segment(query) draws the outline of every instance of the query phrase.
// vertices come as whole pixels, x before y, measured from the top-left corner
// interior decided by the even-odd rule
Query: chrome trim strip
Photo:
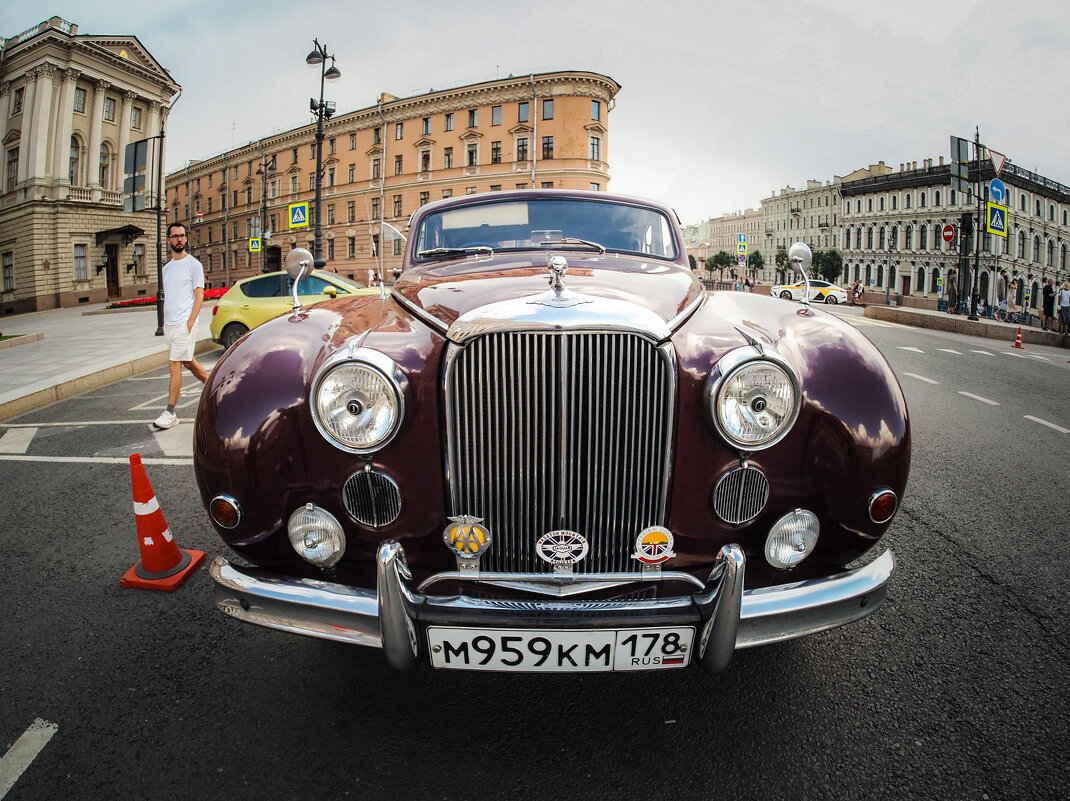
[[[456,571],[446,571],[429,576],[417,588],[422,593],[435,584],[446,581],[474,581],[501,584],[515,584],[531,591],[541,592],[545,589],[550,594],[558,595],[575,594],[556,592],[557,588],[578,587],[580,591],[597,590],[629,583],[675,580],[691,583],[700,589],[706,587],[704,583],[692,575],[682,572],[664,571],[660,573],[626,572],[582,574],[516,573],[481,571],[477,577]]]
[[[708,298],[708,293],[703,289],[699,296],[687,306],[675,317],[668,321],[668,328],[674,332],[688,320]]]
[[[670,338],[672,331],[662,318],[648,308],[630,302],[578,293],[559,286],[542,294],[492,303],[469,311],[457,318],[449,328],[447,336],[451,341],[462,344],[474,338],[488,334],[529,332],[536,333],[585,332],[594,333],[628,333],[642,336],[657,344]]]
[[[448,330],[448,326],[441,320],[435,317],[400,293],[392,289],[389,296],[411,314],[419,319],[433,329],[445,336]]]

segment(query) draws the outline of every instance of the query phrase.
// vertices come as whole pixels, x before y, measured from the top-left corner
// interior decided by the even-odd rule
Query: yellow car
[[[293,307],[292,280],[285,271],[279,271],[240,280],[223,295],[212,312],[211,333],[213,340],[228,349],[250,330],[273,318],[290,311]],[[308,306],[340,296],[379,294],[379,287],[364,287],[338,275],[327,271],[316,270],[301,280],[298,293],[302,306]]]

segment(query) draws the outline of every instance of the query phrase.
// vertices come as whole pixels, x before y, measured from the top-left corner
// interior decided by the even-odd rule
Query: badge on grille
[[[633,555],[634,558],[646,564],[659,564],[676,555],[673,551],[673,537],[667,528],[652,526],[641,531],[636,540],[636,551]]]
[[[568,530],[555,530],[545,534],[537,541],[535,550],[538,556],[545,561],[555,566],[576,564],[586,557],[588,550],[588,542],[581,534]]]
[[[462,515],[449,518],[452,524],[443,531],[443,538],[448,547],[461,559],[475,559],[488,549],[492,541],[491,531],[481,524],[483,519],[469,515]]]

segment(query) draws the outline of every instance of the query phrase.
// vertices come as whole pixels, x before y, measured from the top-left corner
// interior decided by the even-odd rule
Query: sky
[[[978,127],[982,143],[1023,167],[1070,185],[1067,135],[1070,131],[1070,5],[1052,0],[580,0],[468,0],[464,3],[400,0],[385,2],[142,0],[29,0],[0,3],[0,36],[13,36],[55,14],[79,25],[79,34],[134,34],[184,89],[168,123],[167,171],[311,121],[307,100],[318,93],[318,70],[303,62],[317,37],[335,57],[343,77],[327,85],[340,113],[370,107],[383,91],[402,97],[501,77],[559,70],[585,70],[607,75],[623,86],[608,119],[609,190],[656,199],[673,206],[686,224],[752,207],[785,186],[803,187],[808,179],[825,181],[882,160],[891,165],[949,155],[950,135],[972,139]]]

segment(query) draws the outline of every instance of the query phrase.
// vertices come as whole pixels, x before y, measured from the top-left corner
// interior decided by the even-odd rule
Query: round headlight
[[[327,511],[310,502],[293,512],[288,521],[287,529],[290,542],[295,551],[304,559],[315,566],[327,568],[336,564],[345,552],[346,542],[342,527],[338,520]]]
[[[818,518],[809,510],[797,509],[779,519],[771,528],[765,543],[765,556],[771,566],[783,569],[794,567],[811,554],[817,543],[820,529]]]
[[[398,381],[393,378],[394,371],[363,361],[342,361],[324,371],[314,385],[313,408],[317,425],[334,443],[343,449],[358,453],[372,452],[384,446],[397,430],[402,410],[402,393]]]
[[[730,353],[722,361],[722,372],[712,386],[710,398],[714,420],[720,433],[734,446],[744,450],[756,450],[771,446],[781,439],[791,427],[797,417],[800,405],[799,384],[794,372],[784,363],[767,352],[759,356],[757,350],[748,348]]]

